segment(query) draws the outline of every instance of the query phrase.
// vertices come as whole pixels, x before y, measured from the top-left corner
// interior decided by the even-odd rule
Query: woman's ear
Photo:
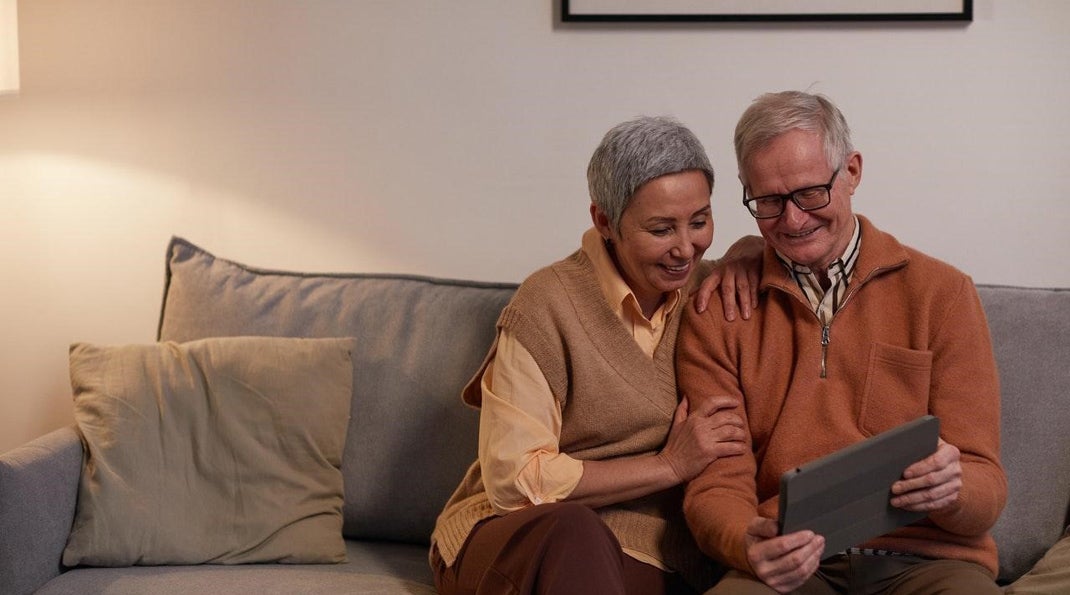
[[[611,223],[608,217],[597,205],[592,202],[590,210],[593,225],[599,232],[603,239],[608,241],[612,239],[613,236]]]

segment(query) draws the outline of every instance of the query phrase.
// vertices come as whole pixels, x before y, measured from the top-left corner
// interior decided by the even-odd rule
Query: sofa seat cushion
[[[100,568],[79,568],[68,571],[53,579],[35,593],[39,595],[90,595],[100,593],[111,595],[204,593],[266,595],[361,593],[431,595],[436,594],[429,565],[427,548],[416,545],[350,541],[346,542],[347,562],[340,564],[269,564],[234,566],[212,565],[180,566],[147,566]]]

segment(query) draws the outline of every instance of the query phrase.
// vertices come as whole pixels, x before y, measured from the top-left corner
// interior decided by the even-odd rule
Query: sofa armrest
[[[62,572],[61,559],[74,518],[82,463],[82,443],[79,435],[72,425],[54,431],[0,456],[0,584],[4,593],[20,594],[32,592]]]

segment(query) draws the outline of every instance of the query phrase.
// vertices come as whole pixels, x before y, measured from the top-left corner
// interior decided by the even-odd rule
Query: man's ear
[[[862,177],[862,157],[860,152],[856,151],[849,155],[845,167],[851,182],[851,189],[852,195],[856,188],[860,185]]]
[[[612,239],[613,236],[611,223],[608,217],[596,204],[592,203],[590,207],[590,211],[593,225],[599,232],[603,239]]]

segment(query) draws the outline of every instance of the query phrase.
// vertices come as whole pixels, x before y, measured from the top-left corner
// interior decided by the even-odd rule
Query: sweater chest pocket
[[[884,431],[928,413],[928,404],[932,371],[932,352],[912,349],[881,343],[874,343],[871,347],[859,414],[859,427],[868,433],[875,434]]]

